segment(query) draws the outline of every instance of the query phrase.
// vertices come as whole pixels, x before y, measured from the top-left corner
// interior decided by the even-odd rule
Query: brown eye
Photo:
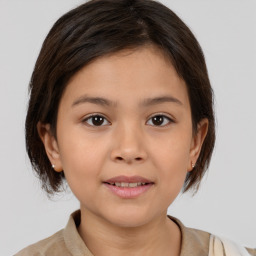
[[[83,122],[86,122],[88,125],[93,126],[104,126],[110,124],[106,119],[106,118],[100,115],[93,115],[89,117],[84,120]]]
[[[168,117],[164,115],[156,115],[152,117],[151,117],[147,123],[148,124],[154,126],[163,126],[167,125],[171,122],[173,121]]]

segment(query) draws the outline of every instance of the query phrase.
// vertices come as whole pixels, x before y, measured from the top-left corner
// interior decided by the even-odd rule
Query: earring
[[[195,166],[195,165],[192,161],[191,165],[193,169]]]
[[[60,169],[56,169],[56,167],[53,163],[52,165],[52,169],[53,167],[54,171],[58,172],[62,172],[64,170]]]

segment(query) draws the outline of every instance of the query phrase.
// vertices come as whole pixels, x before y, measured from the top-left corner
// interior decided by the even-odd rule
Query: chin
[[[142,210],[142,209],[135,208],[133,209],[127,209],[123,211],[121,210],[115,210],[115,212],[111,211],[108,215],[107,217],[105,214],[105,218],[107,218],[109,222],[116,226],[116,227],[125,228],[136,228],[144,225],[150,222],[154,217],[153,217],[151,212]]]

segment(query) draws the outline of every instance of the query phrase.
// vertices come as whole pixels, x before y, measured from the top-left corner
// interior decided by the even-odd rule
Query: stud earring
[[[192,161],[191,165],[193,169],[195,166],[195,165]]]
[[[55,165],[53,163],[52,165],[52,169],[53,167],[54,171],[58,172],[62,172],[64,170],[60,169],[57,169]]]

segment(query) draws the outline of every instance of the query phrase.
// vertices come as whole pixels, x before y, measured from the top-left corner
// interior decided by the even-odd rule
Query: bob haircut
[[[53,135],[57,138],[56,131],[58,108],[61,97],[71,77],[82,68],[97,58],[108,54],[112,54],[125,49],[135,50],[146,45],[153,45],[159,48],[171,62],[180,77],[185,81],[190,101],[193,128],[193,132],[197,133],[197,125],[203,118],[207,118],[209,122],[208,132],[195,168],[187,174],[183,188],[183,193],[192,188],[196,192],[209,165],[215,142],[215,123],[213,107],[213,94],[208,75],[203,53],[199,44],[190,30],[177,15],[161,3],[151,0],[92,0],[72,10],[61,17],[52,27],[44,42],[33,71],[30,83],[30,97],[25,125],[26,131],[26,148],[33,168],[41,180],[43,189],[50,195],[60,191],[65,179],[64,172],[55,172],[52,168],[45,151],[44,146],[38,134],[37,127],[38,122],[50,124]]]

